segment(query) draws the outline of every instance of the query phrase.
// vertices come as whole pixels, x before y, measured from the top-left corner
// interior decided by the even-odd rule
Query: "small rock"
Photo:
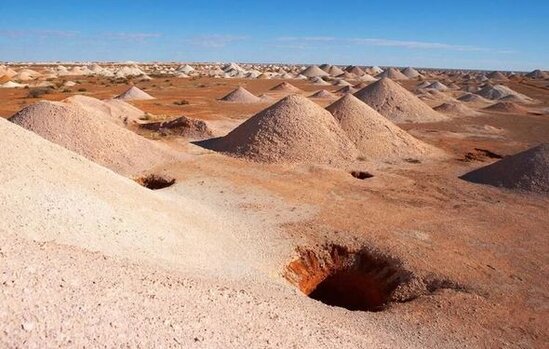
[[[28,332],[32,331],[34,328],[34,323],[32,322],[26,322],[22,323],[22,329]]]

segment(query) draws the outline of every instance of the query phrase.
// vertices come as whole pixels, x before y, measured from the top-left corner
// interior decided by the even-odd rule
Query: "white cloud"
[[[334,37],[324,36],[316,36],[310,37],[280,37],[275,40],[284,42],[295,41],[300,41],[319,42],[324,42],[335,41],[338,39]]]
[[[110,33],[106,33],[101,35],[107,39],[116,40],[130,41],[137,42],[144,42],[148,40],[148,39],[152,39],[161,37],[161,34],[155,33],[150,33],[130,32],[114,32]]]
[[[42,30],[0,30],[0,37],[17,38],[27,37],[48,38],[66,38],[75,37],[79,35],[80,33],[76,31],[56,30],[40,29]]]
[[[225,47],[230,44],[235,42],[247,40],[250,37],[246,36],[230,35],[224,35],[214,34],[210,35],[201,35],[189,38],[184,40],[193,45],[202,47],[207,48],[221,48]]]
[[[406,40],[397,40],[378,38],[339,38],[327,36],[319,36],[317,37],[282,37],[276,38],[276,41],[285,42],[332,42],[336,44],[347,44],[372,46],[389,47],[398,47],[412,49],[445,50],[460,51],[493,51],[489,48],[444,43]],[[508,52],[507,50],[500,52]]]

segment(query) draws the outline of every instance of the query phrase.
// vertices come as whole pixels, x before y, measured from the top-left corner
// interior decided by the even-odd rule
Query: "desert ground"
[[[519,73],[400,68],[234,64],[9,64],[0,66],[0,347],[190,347],[213,348],[243,347],[500,348],[543,348],[549,346],[549,268],[549,74],[545,72]]]

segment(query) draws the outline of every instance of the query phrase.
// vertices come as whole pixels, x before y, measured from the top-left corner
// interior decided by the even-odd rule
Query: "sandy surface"
[[[262,164],[224,156],[175,137],[154,138],[185,155],[186,161],[161,167],[163,171],[177,180],[173,186],[154,192],[2,120],[0,196],[0,347],[142,346],[173,347],[432,347],[451,348],[480,347],[543,348],[548,344],[547,309],[549,198],[463,181],[459,176],[497,160],[489,157],[466,157],[477,148],[508,156],[548,140],[549,126],[546,115],[485,112],[478,116],[458,116],[442,122],[399,125],[415,137],[448,153],[448,159],[397,164],[356,160],[351,168],[300,164]],[[440,281],[437,287],[406,302],[394,302],[380,312],[349,311],[308,298],[288,277],[288,266],[300,258],[297,248],[326,257],[331,244],[372,251],[399,261],[399,267],[418,282]],[[281,81],[269,80],[171,79],[142,82],[138,86],[158,99],[131,103],[162,120],[184,115],[206,121],[219,137],[262,109],[265,105],[224,103],[215,100],[241,85],[257,96],[267,92]],[[26,90],[0,90],[0,115],[7,117],[37,99],[26,98]],[[549,91],[532,82],[503,82],[511,88],[541,102],[535,107],[541,110],[549,106]],[[81,78],[89,96],[108,99],[124,91],[125,85],[105,86],[94,78]],[[290,81],[307,96],[320,89],[307,82]],[[349,170],[366,171],[374,176],[360,181],[349,174]],[[56,101],[68,97],[68,93],[52,93],[43,97]],[[418,81],[409,80],[402,84],[411,91]],[[331,100],[312,100],[325,108]],[[172,103],[181,99],[190,101],[186,106]],[[269,94],[277,100],[284,95]],[[337,87],[321,87],[333,92]]]

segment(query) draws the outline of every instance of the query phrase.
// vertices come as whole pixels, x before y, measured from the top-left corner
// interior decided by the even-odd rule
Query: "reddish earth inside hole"
[[[335,245],[330,247],[330,253],[324,256],[309,250],[301,252],[301,258],[291,263],[288,267],[286,277],[300,288],[300,290],[311,298],[332,306],[342,307],[354,311],[382,311],[392,300],[392,296],[397,287],[410,279],[410,273],[400,267],[398,262],[391,259],[366,250],[355,252],[350,252],[344,247]]]
[[[384,285],[380,281],[356,271],[340,271],[328,276],[308,296],[329,305],[341,307],[351,310],[381,311],[388,301],[390,294]]]
[[[355,178],[362,180],[374,177],[373,175],[368,172],[362,171],[351,171],[350,174]]]
[[[163,176],[152,174],[144,176],[134,179],[137,183],[149,189],[154,190],[162,189],[170,186],[175,183],[175,178],[170,177],[166,176]]]

